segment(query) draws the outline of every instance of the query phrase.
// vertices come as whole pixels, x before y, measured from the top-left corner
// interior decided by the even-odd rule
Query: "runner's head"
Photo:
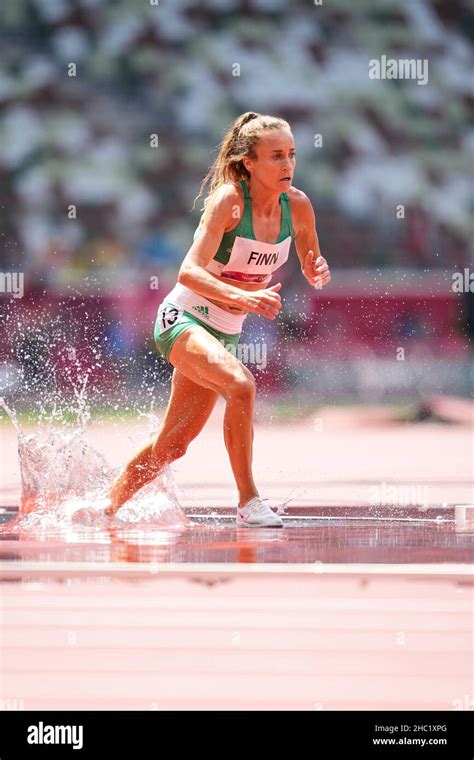
[[[203,192],[205,186],[209,184],[208,194],[204,206],[220,186],[228,182],[237,182],[255,177],[265,186],[273,190],[279,187],[282,193],[291,186],[295,163],[294,142],[290,126],[287,121],[281,118],[247,111],[236,119],[226,133],[219,148],[219,155],[203,180],[196,201]],[[289,180],[281,181],[285,177],[289,177]]]

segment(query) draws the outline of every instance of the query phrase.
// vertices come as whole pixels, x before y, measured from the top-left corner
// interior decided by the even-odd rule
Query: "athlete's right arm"
[[[280,295],[270,289],[251,293],[221,281],[208,272],[205,267],[215,255],[223,235],[227,227],[235,226],[235,218],[233,212],[238,204],[235,192],[230,186],[223,186],[216,191],[209,201],[202,216],[200,227],[200,233],[196,238],[185,257],[180,268],[177,281],[202,296],[254,312],[262,314],[270,318],[276,316],[281,305]]]
[[[242,299],[243,291],[236,287],[222,282],[209,273],[205,267],[214,256],[227,226],[231,225],[232,204],[236,201],[232,189],[223,186],[210,198],[202,217],[198,235],[191,246],[182,263],[178,276],[178,282],[188,287],[200,295],[218,300],[228,304],[243,307]]]

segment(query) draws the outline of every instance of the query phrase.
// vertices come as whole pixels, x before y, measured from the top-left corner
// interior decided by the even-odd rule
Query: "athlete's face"
[[[245,157],[244,162],[251,174],[251,179],[253,178],[269,189],[274,190],[278,188],[281,193],[289,189],[292,183],[296,163],[294,139],[290,131],[284,128],[277,130],[270,130],[263,132],[258,143],[255,148],[256,158],[252,159]]]

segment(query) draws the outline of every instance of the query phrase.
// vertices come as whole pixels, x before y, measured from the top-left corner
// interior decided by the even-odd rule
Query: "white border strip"
[[[451,577],[474,577],[474,566],[466,563],[400,564],[360,564],[354,563],[328,564],[320,562],[306,563],[258,563],[254,564],[240,563],[169,563],[87,562],[1,561],[0,566],[0,580],[34,575],[48,577],[61,575],[86,577],[91,576],[153,577],[158,575],[174,576],[207,575],[211,574],[226,575],[338,575],[408,576]]]

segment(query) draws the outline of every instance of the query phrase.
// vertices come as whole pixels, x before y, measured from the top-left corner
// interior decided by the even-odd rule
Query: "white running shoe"
[[[268,499],[262,499],[258,495],[250,499],[243,507],[237,506],[237,516],[236,521],[238,525],[249,527],[283,527],[283,521],[275,512],[271,510],[269,506],[263,504],[262,502]]]

